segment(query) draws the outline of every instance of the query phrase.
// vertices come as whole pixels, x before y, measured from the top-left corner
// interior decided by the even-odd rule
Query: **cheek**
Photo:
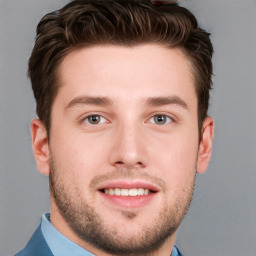
[[[191,181],[194,177],[196,170],[196,166],[198,150],[198,138],[195,133],[189,133],[183,134],[178,135],[180,136],[173,137],[166,141],[160,146],[151,154],[154,158],[155,166],[158,171],[157,175],[160,177],[164,177],[164,180],[173,188],[177,187],[184,186]]]
[[[71,178],[71,175],[80,182],[84,183],[88,183],[90,179],[103,169],[105,168],[104,163],[106,164],[106,154],[107,150],[102,149],[102,144],[99,144],[100,142],[106,144],[102,140],[98,138],[94,138],[85,134],[77,133],[68,133],[63,130],[59,130],[52,139],[50,144],[51,148],[51,152],[58,167],[62,173]]]

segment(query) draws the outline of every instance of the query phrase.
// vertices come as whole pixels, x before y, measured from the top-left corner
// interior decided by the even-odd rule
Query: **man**
[[[206,170],[211,156],[213,135],[213,121],[207,114],[212,71],[211,59],[213,51],[208,33],[199,28],[195,17],[187,10],[176,5],[156,5],[146,0],[75,0],[60,10],[46,15],[38,25],[36,42],[29,63],[29,74],[37,104],[38,119],[34,119],[31,124],[33,150],[38,169],[42,174],[49,175],[51,207],[51,213],[43,215],[40,225],[25,248],[17,256],[32,255],[98,255],[102,256],[115,255],[146,255],[175,256],[181,254],[174,244],[177,230],[190,205],[194,187],[196,172],[202,173]]]

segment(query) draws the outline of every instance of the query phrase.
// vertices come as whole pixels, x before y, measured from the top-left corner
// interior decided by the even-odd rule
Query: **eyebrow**
[[[155,106],[172,105],[176,105],[181,107],[187,110],[189,109],[189,108],[186,102],[179,97],[177,96],[170,96],[166,97],[153,97],[149,98],[146,100],[146,104],[150,106]]]
[[[107,97],[100,97],[84,96],[80,96],[75,98],[69,102],[65,109],[68,109],[78,105],[91,105],[104,106],[108,106],[113,105],[113,101]]]
[[[75,98],[69,102],[65,109],[67,109],[80,105],[90,105],[105,106],[109,106],[113,105],[113,101],[110,98],[106,97],[99,97],[85,96],[81,96]],[[155,107],[159,106],[170,105],[176,105],[188,110],[189,109],[187,103],[179,97],[177,96],[172,96],[164,97],[166,96],[160,97],[162,96],[158,97],[151,97],[146,99],[146,105]]]

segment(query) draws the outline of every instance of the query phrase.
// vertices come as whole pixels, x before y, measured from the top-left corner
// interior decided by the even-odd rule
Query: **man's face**
[[[103,250],[112,253],[128,252],[140,255],[144,252],[149,252],[159,248],[165,240],[175,236],[175,232],[189,206],[192,196],[197,165],[199,142],[197,107],[197,99],[191,70],[186,57],[177,49],[169,49],[155,45],[144,45],[129,48],[118,46],[100,46],[78,50],[69,54],[62,63],[59,70],[59,76],[61,87],[53,104],[52,111],[49,150],[49,162],[51,191],[52,223],[63,233],[69,228],[82,239]],[[69,223],[64,230],[63,223]]]

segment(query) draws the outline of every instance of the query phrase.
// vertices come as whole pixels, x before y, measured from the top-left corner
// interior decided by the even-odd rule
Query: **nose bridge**
[[[139,165],[142,166],[146,166],[148,161],[147,156],[147,149],[146,144],[145,135],[143,131],[143,124],[135,119],[131,118],[126,118],[123,122],[118,124],[116,128],[115,138],[114,138],[112,151],[111,154],[111,160],[112,164],[124,165],[127,167],[134,167]]]

